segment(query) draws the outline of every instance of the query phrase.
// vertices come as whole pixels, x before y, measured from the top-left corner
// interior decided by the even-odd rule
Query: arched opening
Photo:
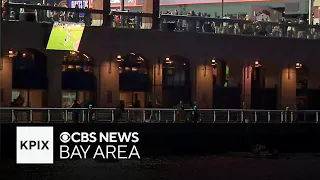
[[[70,107],[76,99],[83,107],[87,107],[90,104],[95,104],[95,95],[96,79],[94,75],[94,65],[93,58],[85,54],[73,51],[71,51],[66,53],[62,62],[62,107]]]
[[[23,49],[18,51],[10,50],[9,52],[9,56],[12,60],[12,95],[11,93],[12,106],[21,107],[42,107],[47,106],[46,98],[46,93],[48,88],[47,69],[46,60],[47,60],[46,56],[42,53],[34,49]]]
[[[119,63],[119,80],[120,100],[124,100],[126,107],[134,107],[136,108],[145,107],[150,99],[150,94],[152,86],[152,69],[149,68],[149,62],[146,58],[139,54],[135,53],[130,53],[123,56],[118,55],[117,60]]]
[[[318,104],[319,101],[313,103],[313,99],[319,99],[316,94],[317,93],[313,93],[313,90],[310,89],[309,91],[308,86],[308,71],[309,73],[308,67],[299,62],[298,61],[295,65],[296,71],[296,100],[297,108],[300,109],[309,109],[309,106],[311,106],[310,108],[312,109],[316,107],[314,105]]]
[[[320,97],[320,88],[317,83],[316,84],[310,84],[316,82],[308,81],[308,80],[310,76],[309,73],[309,69],[306,65],[299,62],[297,62],[295,66],[296,67],[296,71],[297,85],[296,83],[297,92],[296,90],[297,99],[296,101],[297,109],[307,109],[316,110],[320,109],[320,103],[319,105]]]
[[[277,86],[271,87],[267,87],[266,84],[265,68],[261,62],[257,58],[252,64],[250,64],[251,68],[251,72],[249,72],[251,76],[251,108],[254,109],[269,109],[274,110],[272,109],[277,109],[277,103],[278,95]]]
[[[170,57],[166,57],[165,61],[163,63],[163,98],[162,106],[167,107],[172,107],[176,106],[179,102],[179,101],[183,101],[185,105],[186,104],[191,105],[192,101],[191,92],[190,66],[190,65],[189,61],[185,58],[180,56],[168,56]]]
[[[213,58],[212,60],[213,76],[213,103],[212,107],[216,109],[238,109],[240,108],[241,96],[241,91],[240,82],[237,82],[234,78],[230,76],[230,71],[232,71],[226,62],[222,59],[217,59]]]

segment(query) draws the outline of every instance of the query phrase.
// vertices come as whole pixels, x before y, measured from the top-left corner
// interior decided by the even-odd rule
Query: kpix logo
[[[35,149],[42,150],[46,149],[44,150],[49,150],[49,149],[48,145],[49,141],[29,141],[25,140],[27,141],[23,141],[19,142],[21,143],[20,149],[21,147],[21,150],[25,149],[26,150],[30,150]]]
[[[16,150],[17,155],[16,160],[17,164],[53,164],[53,135],[54,137],[53,127],[43,126],[18,126],[16,130]]]

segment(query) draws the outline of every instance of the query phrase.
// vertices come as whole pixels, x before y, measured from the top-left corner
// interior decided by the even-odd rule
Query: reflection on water
[[[56,162],[53,166],[45,165],[40,166],[32,165],[15,166],[14,162],[3,164],[2,161],[0,179],[13,179],[15,174],[16,179],[71,179],[102,180],[118,179],[122,180],[129,179],[149,180],[154,179],[193,179],[238,179],[241,177],[246,177],[246,180],[251,179],[257,180],[285,179],[309,179],[320,179],[320,158],[309,154],[303,155],[288,155],[275,159],[242,158],[238,157],[210,156],[165,157],[149,158],[144,158],[141,160],[127,160],[115,162],[100,162],[90,159],[86,160],[66,161]]]

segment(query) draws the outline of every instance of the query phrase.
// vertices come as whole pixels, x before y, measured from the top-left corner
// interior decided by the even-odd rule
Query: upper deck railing
[[[166,31],[187,32],[209,33],[216,34],[243,35],[255,36],[278,37],[310,39],[320,39],[320,25],[314,25],[288,23],[247,21],[246,20],[210,18],[194,16],[186,16],[164,15],[156,16],[146,13],[122,12],[113,12],[106,14],[103,10],[85,9],[80,9],[59,7],[19,4],[8,4],[5,5],[6,12],[4,18],[7,21],[33,21],[41,23],[45,22],[50,23],[54,21],[83,22],[88,26],[99,26],[103,25],[103,19],[108,19],[108,21],[105,20],[105,25],[117,28],[150,29]]]
[[[126,108],[123,112],[115,108],[95,108],[91,109],[83,108],[20,108],[10,107],[8,108],[0,108],[1,123],[48,123],[59,123],[78,122],[83,123],[87,122],[108,123],[147,123],[181,123],[194,122],[193,109],[185,109],[183,112],[176,109],[154,108]],[[319,123],[319,114],[320,110],[303,110],[299,111],[295,110],[265,110],[243,109],[198,109],[197,114],[196,123],[246,123],[250,122],[255,123]]]

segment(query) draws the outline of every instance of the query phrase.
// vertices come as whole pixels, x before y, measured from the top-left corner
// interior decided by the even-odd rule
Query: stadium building
[[[241,103],[245,102],[247,108],[266,109],[281,109],[287,107],[294,108],[297,103],[303,103],[307,108],[318,109],[320,97],[319,67],[320,63],[318,54],[320,43],[319,39],[301,39],[215,34],[188,32],[171,32],[152,30],[141,30],[120,28],[85,26],[79,40],[76,36],[80,26],[72,25],[70,36],[63,27],[68,25],[62,23],[60,29],[52,25],[43,23],[18,21],[20,22],[2,22],[2,37],[1,76],[1,106],[10,106],[11,102],[21,95],[24,99],[24,106],[37,107],[68,107],[76,99],[84,104],[91,103],[99,107],[116,107],[120,100],[124,100],[128,108],[139,98],[142,107],[146,107],[148,102],[155,103],[156,99],[160,100],[163,107],[172,107],[181,100],[187,103],[197,102],[201,108],[241,108]],[[67,47],[68,43],[72,43],[71,49]],[[66,44],[66,34],[70,39]],[[48,48],[52,42],[54,47]]]

